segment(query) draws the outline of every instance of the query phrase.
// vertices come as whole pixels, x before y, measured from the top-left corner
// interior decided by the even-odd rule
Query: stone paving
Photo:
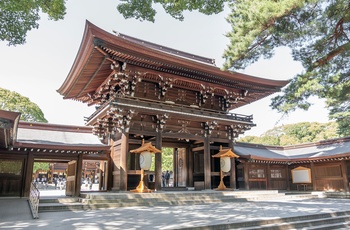
[[[54,212],[39,213],[40,219],[32,219],[27,200],[22,198],[0,198],[0,229],[51,229],[56,230],[63,229],[67,230],[72,229],[78,230],[140,229],[176,229],[214,225],[224,224],[254,220],[262,220],[278,218],[344,211],[350,211],[350,201],[342,199],[327,199],[323,198],[302,200],[268,201],[223,203],[199,205],[173,206],[151,207],[132,207],[85,211],[76,211]]]

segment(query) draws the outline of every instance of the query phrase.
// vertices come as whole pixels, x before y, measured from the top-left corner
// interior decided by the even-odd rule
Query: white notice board
[[[311,170],[309,168],[303,167],[299,166],[301,167],[294,168],[296,169],[291,170],[292,174],[292,179],[293,183],[311,183]]]

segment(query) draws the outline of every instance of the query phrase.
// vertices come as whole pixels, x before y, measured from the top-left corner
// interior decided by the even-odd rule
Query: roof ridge
[[[172,48],[158,44],[147,41],[137,38],[124,34],[118,32],[113,30],[113,33],[117,36],[129,41],[135,43],[160,51],[171,54],[186,58],[200,62],[201,62],[215,66],[215,59],[211,58],[204,57],[199,55],[197,55],[182,51]]]

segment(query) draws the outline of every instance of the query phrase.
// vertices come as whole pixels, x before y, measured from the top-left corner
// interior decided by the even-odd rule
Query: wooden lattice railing
[[[39,206],[40,192],[37,187],[35,183],[34,182],[31,184],[30,191],[29,200],[28,200],[31,210],[32,214],[34,219],[38,219],[39,218],[38,211]]]

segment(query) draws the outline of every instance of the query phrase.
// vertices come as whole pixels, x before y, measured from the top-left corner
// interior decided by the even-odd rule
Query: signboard
[[[309,168],[298,166],[300,167],[294,168],[296,169],[291,170],[292,174],[292,179],[293,183],[311,183],[311,170]]]

